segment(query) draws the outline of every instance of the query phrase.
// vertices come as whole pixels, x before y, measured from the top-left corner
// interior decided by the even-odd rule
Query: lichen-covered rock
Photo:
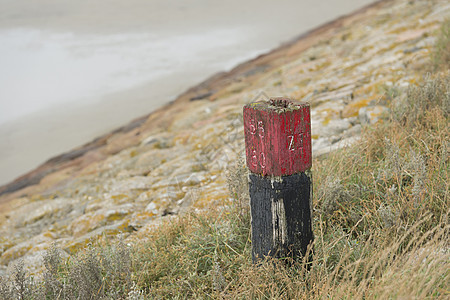
[[[113,223],[115,224],[100,227],[76,238],[71,237],[69,238],[64,238],[58,241],[58,245],[65,251],[70,254],[73,254],[89,245],[94,243],[100,239],[105,238],[110,238],[118,235],[119,234],[123,234],[127,235],[134,231],[134,228],[130,227],[129,220],[125,220],[118,222]]]
[[[135,206],[131,203],[127,203],[122,205],[116,206],[110,206],[106,205],[99,209],[89,213],[84,214],[79,217],[72,222],[69,227],[70,232],[73,237],[78,237],[83,235],[99,227],[104,226],[109,224],[113,224],[123,219],[128,215],[133,213],[135,210]]]
[[[14,220],[14,226],[17,227],[32,226],[36,226],[43,227],[46,223],[51,222],[57,219],[63,218],[73,210],[73,208],[78,201],[74,199],[62,198],[57,198],[53,199],[48,199],[39,201],[34,201],[27,204],[21,207],[17,210],[10,214],[10,219]],[[41,222],[43,224],[36,225]]]
[[[359,113],[358,113],[361,124],[366,125],[370,124],[374,124],[382,120],[383,116],[387,117],[388,115],[389,110],[387,107],[378,105],[376,106],[366,107],[362,107],[359,111]]]
[[[52,242],[56,240],[57,237],[58,236],[50,232],[46,232],[24,241],[4,251],[0,257],[0,263],[6,265],[10,263],[10,262],[23,256],[30,252],[31,253],[38,251],[43,251],[49,248]]]

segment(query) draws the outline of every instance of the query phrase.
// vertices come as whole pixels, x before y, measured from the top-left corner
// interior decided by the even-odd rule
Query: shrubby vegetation
[[[101,247],[91,246],[77,256],[64,261],[56,248],[51,249],[45,258],[43,280],[34,282],[25,272],[21,263],[17,264],[10,280],[0,279],[0,299],[142,299],[165,298],[271,298],[278,299],[353,298],[378,299],[393,298],[416,299],[448,297],[449,289],[449,145],[450,77],[448,73],[449,26],[450,22],[446,22],[431,62],[443,60],[447,65],[440,63],[441,70],[425,78],[422,84],[394,96],[389,119],[370,128],[365,128],[361,142],[356,146],[335,152],[322,160],[314,162],[314,229],[315,239],[313,261],[309,267],[303,261],[294,262],[288,267],[283,262],[267,261],[256,267],[251,264],[250,224],[245,166],[241,159],[229,173],[229,189],[234,200],[206,213],[188,213],[168,221],[154,231],[147,242],[130,247],[121,242]]]

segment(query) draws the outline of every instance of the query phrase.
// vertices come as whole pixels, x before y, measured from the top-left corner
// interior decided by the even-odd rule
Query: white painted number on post
[[[262,121],[258,121],[256,126],[255,127],[256,124],[255,119],[251,119],[250,122],[249,126],[249,130],[250,134],[255,135],[258,130],[258,135],[260,138],[264,138],[265,131],[264,129],[264,125]],[[258,156],[258,154],[256,150],[252,150],[251,159],[251,164],[255,167],[256,167],[258,163],[258,161],[263,169],[266,165],[266,161],[265,154],[261,152]]]
[[[256,150],[253,150],[252,155],[252,165],[256,167],[257,165],[257,159]]]
[[[258,121],[258,127],[259,133],[259,137],[263,138],[264,136],[264,128],[263,123],[262,121]]]
[[[251,119],[251,122],[249,128],[250,133],[253,135],[256,133],[256,127],[254,123],[255,123],[255,120],[253,119]]]
[[[259,137],[263,138],[265,133],[264,126],[262,121],[258,121],[257,128],[255,125],[255,119],[251,119],[249,126],[249,131],[252,135],[256,134],[257,129]]]
[[[264,170],[265,167],[265,164],[266,162],[264,153],[260,153],[260,162],[261,166]]]
[[[293,151],[298,148],[303,148],[303,133],[301,133],[296,136],[297,135],[289,135],[288,138],[288,142],[289,144],[288,149],[291,151]]]
[[[294,146],[293,144],[294,140],[294,136],[292,135],[293,136],[288,136],[289,139],[290,137],[289,149],[290,151],[294,151],[296,149],[292,146]]]

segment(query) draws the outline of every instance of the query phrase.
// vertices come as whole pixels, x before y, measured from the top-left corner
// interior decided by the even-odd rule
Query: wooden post
[[[312,164],[311,145],[310,110],[309,103],[297,103],[285,98],[273,98],[268,101],[262,101],[254,102],[244,106],[243,113],[247,165],[250,171],[249,182],[252,225],[252,258],[254,263],[266,256],[299,258],[306,254],[308,245],[313,241],[311,218],[312,181],[310,169]]]

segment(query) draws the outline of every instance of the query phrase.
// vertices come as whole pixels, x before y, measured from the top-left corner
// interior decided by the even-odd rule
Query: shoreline
[[[98,150],[108,145],[108,139],[122,135],[127,135],[135,129],[143,125],[161,128],[170,120],[170,114],[182,110],[182,106],[191,99],[214,101],[217,92],[234,82],[244,80],[250,82],[264,72],[272,70],[283,63],[289,57],[297,55],[319,41],[332,35],[334,30],[363,17],[363,15],[372,9],[375,9],[393,0],[379,0],[348,14],[303,33],[262,55],[238,65],[227,72],[218,72],[205,80],[181,93],[176,99],[145,115],[137,118],[132,121],[71,150],[51,158],[34,169],[18,177],[12,181],[0,187],[0,196],[6,201],[17,196],[21,190],[37,184],[47,175],[70,166],[84,166],[88,164],[105,158],[108,154],[103,152],[100,156]],[[118,146],[121,150],[133,145],[133,142]],[[97,151],[96,155],[88,155],[93,153]]]

